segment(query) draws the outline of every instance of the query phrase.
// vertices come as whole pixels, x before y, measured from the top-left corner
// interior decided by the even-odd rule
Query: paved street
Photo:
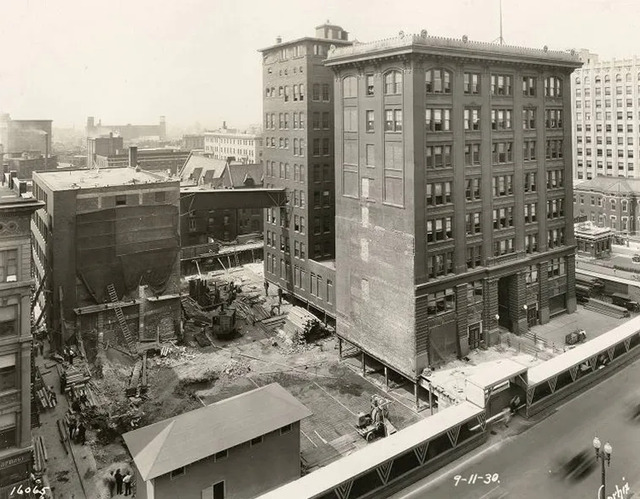
[[[591,443],[595,434],[604,442],[608,440],[613,448],[611,464],[607,471],[607,495],[611,497],[617,484],[620,488],[628,482],[635,497],[640,495],[640,421],[632,422],[629,417],[632,405],[640,403],[640,388],[637,381],[640,377],[640,360],[559,408],[554,414],[522,433],[506,437],[499,434],[471,455],[466,456],[434,474],[393,496],[393,499],[415,499],[427,497],[431,499],[490,499],[597,498],[601,474],[599,465],[581,481],[569,482],[558,475],[559,466],[581,450],[586,449],[591,457],[595,455]],[[467,479],[473,474],[479,475],[474,484],[461,481],[456,487],[454,478],[457,474]],[[486,473],[499,475],[499,480],[485,485],[483,481]],[[510,426],[523,425],[517,418]]]

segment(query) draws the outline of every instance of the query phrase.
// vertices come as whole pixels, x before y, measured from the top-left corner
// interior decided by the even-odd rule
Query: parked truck
[[[630,296],[620,293],[614,293],[611,295],[612,299],[612,303],[615,305],[626,308],[627,310],[636,312],[640,310],[640,304],[636,301],[632,300]]]

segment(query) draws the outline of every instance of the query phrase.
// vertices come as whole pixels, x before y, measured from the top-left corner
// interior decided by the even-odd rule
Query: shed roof
[[[311,415],[311,411],[276,382],[184,414],[129,432],[123,435],[126,444],[143,479],[147,480],[157,477],[225,450],[298,421]]]

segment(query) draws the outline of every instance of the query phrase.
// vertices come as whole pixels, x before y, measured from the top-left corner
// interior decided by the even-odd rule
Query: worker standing
[[[268,296],[269,284],[269,283],[266,279],[264,283],[265,292],[265,296]]]
[[[282,303],[283,296],[283,292],[281,288],[278,288],[278,293],[279,305],[283,304]]]

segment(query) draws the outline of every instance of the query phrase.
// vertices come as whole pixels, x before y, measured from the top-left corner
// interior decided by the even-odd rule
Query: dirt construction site
[[[301,457],[303,472],[307,473],[367,445],[367,441],[355,429],[359,414],[371,412],[372,396],[377,395],[389,400],[388,420],[398,431],[427,415],[416,413],[411,394],[400,389],[385,390],[378,376],[364,376],[355,362],[340,361],[334,330],[303,308],[292,305],[271,286],[266,296],[261,262],[217,272],[187,277],[182,282],[183,325],[179,337],[168,342],[140,344],[135,355],[122,346],[98,339],[95,343],[83,342],[78,359],[71,366],[60,359],[58,370],[66,380],[67,390],[81,393],[81,415],[87,423],[86,445],[73,447],[69,438],[70,451],[80,463],[77,469],[81,484],[89,496],[108,497],[105,478],[116,466],[131,467],[131,460],[120,436],[132,429],[154,423],[276,381],[309,408],[314,414],[301,422]],[[57,473],[54,465],[50,462],[48,473],[56,493],[74,493],[69,475]],[[48,440],[49,454],[56,454]],[[50,379],[45,384],[58,384]]]

